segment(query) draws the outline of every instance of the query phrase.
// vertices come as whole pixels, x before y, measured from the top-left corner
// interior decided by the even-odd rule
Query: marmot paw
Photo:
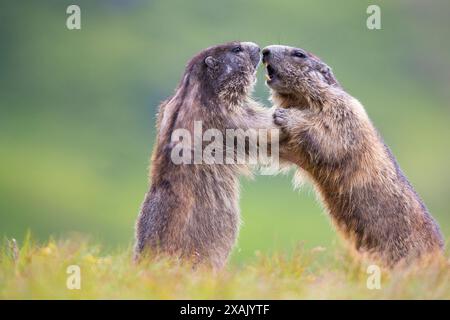
[[[286,126],[287,123],[289,118],[288,117],[288,112],[286,109],[280,108],[276,108],[273,114],[273,118],[274,124],[281,127]]]

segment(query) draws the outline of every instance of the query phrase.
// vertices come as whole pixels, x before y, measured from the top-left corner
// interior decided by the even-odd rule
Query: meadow
[[[379,288],[371,285],[371,272],[367,265],[357,261],[347,254],[345,250],[336,248],[330,253],[320,247],[309,250],[300,245],[288,254],[269,254],[257,253],[252,262],[241,266],[232,265],[217,274],[203,268],[193,270],[191,265],[183,264],[167,259],[145,261],[137,265],[132,262],[131,250],[118,251],[110,254],[105,254],[98,245],[79,236],[58,240],[53,240],[38,244],[28,235],[22,244],[17,246],[11,241],[5,241],[0,252],[0,299],[450,299],[450,262],[447,258],[435,259],[393,271],[381,270]],[[71,278],[72,274],[69,267],[74,265],[78,266],[80,278],[77,286],[72,286]]]

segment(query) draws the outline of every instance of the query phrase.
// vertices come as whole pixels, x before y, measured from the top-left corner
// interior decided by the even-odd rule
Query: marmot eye
[[[241,46],[237,46],[233,48],[232,51],[234,53],[238,53],[242,51],[242,47]]]
[[[302,51],[296,50],[293,52],[293,56],[301,58],[306,58],[306,56]]]

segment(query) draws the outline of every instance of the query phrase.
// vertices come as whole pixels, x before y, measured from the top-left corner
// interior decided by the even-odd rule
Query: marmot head
[[[330,67],[323,62],[317,57],[303,49],[286,46],[277,45],[273,45],[264,48],[262,52],[263,56],[263,61],[267,70],[266,79],[266,84],[275,92],[282,95],[296,96],[301,95],[307,98],[312,95],[319,95],[322,88],[332,86],[339,86],[339,85],[332,72]]]
[[[190,60],[187,66],[181,86],[188,86],[198,83],[203,104],[208,105],[212,103],[223,103],[236,105],[245,100],[256,82],[256,69],[260,61],[260,49],[258,45],[250,42],[232,42],[205,49]]]

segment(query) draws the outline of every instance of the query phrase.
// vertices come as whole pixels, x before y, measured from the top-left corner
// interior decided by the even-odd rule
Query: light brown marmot
[[[246,164],[175,164],[171,157],[175,146],[171,136],[176,129],[185,129],[194,137],[194,121],[202,121],[202,130],[217,129],[226,137],[226,129],[263,129],[273,127],[272,111],[259,105],[249,97],[256,80],[256,69],[260,60],[260,49],[256,44],[248,42],[232,42],[205,49],[192,58],[188,63],[181,81],[174,95],[160,105],[157,123],[157,137],[152,157],[150,178],[151,182],[150,190],[146,195],[137,221],[136,232],[135,259],[139,258],[145,250],[167,254],[211,266],[216,269],[223,267],[237,237],[240,220],[238,200],[239,196],[239,175],[249,170]],[[227,146],[223,145],[224,153]],[[195,153],[193,149],[187,151]]]
[[[385,265],[391,267],[403,260],[437,252],[443,248],[443,240],[438,226],[417,194],[400,169],[395,158],[370,121],[362,105],[345,91],[336,80],[330,68],[317,57],[299,48],[273,45],[263,49],[263,60],[267,69],[267,84],[271,89],[272,94],[271,99],[278,108],[274,114],[275,123],[279,125],[286,136],[286,140],[280,144],[280,154],[300,167],[313,182],[328,211],[337,230],[350,240],[359,253],[363,253],[378,260]]]

